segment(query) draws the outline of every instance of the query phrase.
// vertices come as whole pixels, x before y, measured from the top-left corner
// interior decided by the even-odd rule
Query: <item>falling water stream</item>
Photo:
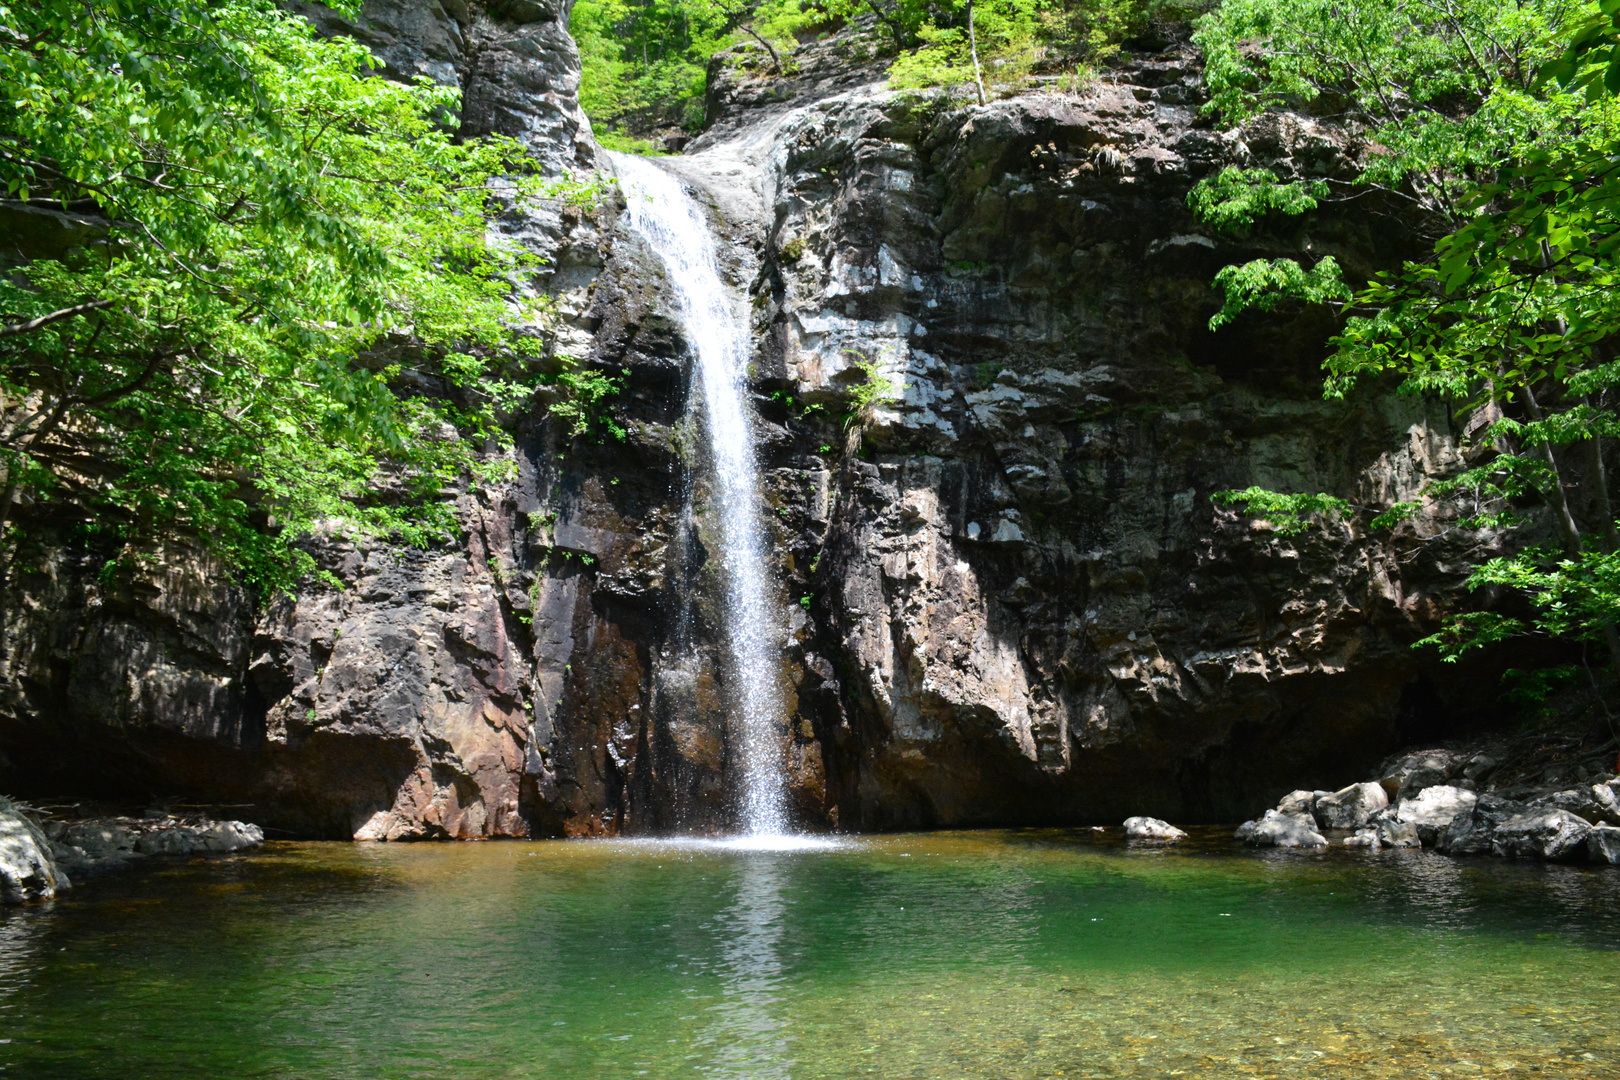
[[[731,737],[740,769],[741,824],[744,834],[760,837],[781,836],[786,831],[785,789],[777,727],[781,702],[776,680],[781,631],[768,584],[755,441],[745,395],[750,340],[717,268],[715,240],[698,205],[672,176],[641,158],[615,153],[611,155],[626,197],[628,221],[662,259],[680,306],[679,315],[697,357],[692,376],[694,397],[699,398],[719,514],[719,567],[725,593],[722,610],[726,678],[732,703]]]

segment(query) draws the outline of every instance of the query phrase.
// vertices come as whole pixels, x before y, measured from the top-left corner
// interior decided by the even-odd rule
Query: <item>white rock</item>
[[[1315,800],[1315,819],[1323,828],[1359,829],[1366,826],[1371,815],[1389,805],[1388,795],[1379,783],[1366,782],[1352,785]]]
[[[1252,846],[1299,847],[1319,848],[1328,846],[1326,838],[1316,831],[1312,822],[1302,815],[1282,814],[1275,810],[1267,810],[1262,817],[1242,824],[1234,834],[1235,838]]]
[[[1186,832],[1160,819],[1142,816],[1133,816],[1123,822],[1128,840],[1153,841],[1164,843],[1173,843],[1188,836]]]
[[[1591,824],[1578,816],[1563,810],[1531,811],[1507,819],[1497,826],[1493,834],[1492,847],[1498,855],[1525,856],[1548,860],[1557,860],[1571,857],[1583,848],[1592,829]]]
[[[1462,788],[1446,785],[1437,785],[1424,788],[1414,797],[1402,800],[1397,807],[1396,820],[1414,825],[1424,846],[1434,847],[1458,815],[1471,815],[1477,800],[1476,793]]]
[[[1300,789],[1292,792],[1281,799],[1277,807],[1278,813],[1291,814],[1299,814],[1314,817],[1316,800],[1331,793],[1324,791],[1313,791]]]
[[[37,899],[51,899],[70,885],[66,875],[59,870],[51,853],[49,842],[38,826],[7,800],[0,798],[0,903],[20,903]]]

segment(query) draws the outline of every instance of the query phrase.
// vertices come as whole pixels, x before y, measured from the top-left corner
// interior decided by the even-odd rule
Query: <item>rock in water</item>
[[[1367,782],[1352,785],[1315,800],[1315,819],[1323,828],[1359,829],[1367,825],[1372,814],[1388,806],[1389,798],[1384,788],[1378,783]]]
[[[1497,826],[1493,835],[1492,848],[1498,855],[1531,857],[1550,861],[1570,858],[1582,851],[1592,828],[1589,822],[1565,810],[1532,811],[1507,819]]]
[[[263,832],[258,826],[237,821],[207,823],[199,827],[177,827],[160,829],[143,834],[136,843],[136,851],[150,855],[187,855],[199,853],[228,853],[246,849],[263,843]]]
[[[1594,826],[1587,838],[1588,857],[1594,862],[1620,865],[1620,827],[1604,823]]]
[[[1160,819],[1142,816],[1134,816],[1124,821],[1127,838],[1134,841],[1150,841],[1162,843],[1174,843],[1189,835],[1184,831]]]
[[[1328,846],[1326,838],[1316,831],[1312,822],[1301,815],[1283,814],[1275,810],[1268,810],[1261,818],[1243,823],[1233,835],[1236,839],[1252,846],[1299,847],[1319,848]]]
[[[1315,814],[1315,805],[1318,799],[1332,794],[1325,791],[1313,791],[1300,789],[1284,796],[1277,806],[1277,812],[1285,814],[1295,814],[1313,818]]]
[[[1415,826],[1423,846],[1434,847],[1459,815],[1470,816],[1478,799],[1475,793],[1462,788],[1446,785],[1434,785],[1422,789],[1415,797],[1402,800],[1397,806],[1396,820]]]
[[[1421,835],[1416,825],[1396,818],[1387,818],[1378,823],[1377,833],[1380,843],[1385,846],[1401,848],[1416,848],[1422,846]]]
[[[37,899],[49,899],[69,887],[69,880],[57,867],[50,851],[49,843],[41,830],[8,800],[0,799],[0,902],[15,904]]]
[[[1437,837],[1434,845],[1437,850],[1449,854],[1490,854],[1493,850],[1493,838],[1496,827],[1504,821],[1523,813],[1529,808],[1522,803],[1489,793],[1478,797],[1471,812],[1456,815],[1448,827]]]

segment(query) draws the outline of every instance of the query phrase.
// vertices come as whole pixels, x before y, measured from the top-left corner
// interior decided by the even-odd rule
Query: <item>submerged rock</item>
[[[1586,820],[1567,811],[1557,809],[1541,811],[1533,810],[1507,819],[1496,827],[1492,841],[1493,850],[1500,855],[1537,858],[1552,861],[1570,858],[1582,853],[1592,827]]]
[[[1358,829],[1366,826],[1373,814],[1389,805],[1389,798],[1384,788],[1378,783],[1367,782],[1352,785],[1315,800],[1315,819],[1323,828]]]
[[[1416,848],[1422,846],[1421,836],[1416,824],[1391,817],[1378,822],[1377,835],[1380,843],[1386,846],[1401,848]]]
[[[1142,816],[1135,816],[1126,819],[1123,824],[1126,831],[1127,839],[1135,841],[1149,841],[1163,843],[1175,843],[1189,835],[1184,831],[1160,819]]]
[[[0,799],[0,902],[13,904],[42,899],[51,899],[71,885],[65,873],[57,866],[45,834],[33,821],[8,800]]]
[[[1260,818],[1246,822],[1239,826],[1233,836],[1238,840],[1255,847],[1298,847],[1315,848],[1326,847],[1328,842],[1315,828],[1313,823],[1301,815],[1280,813],[1275,810],[1269,810]]]

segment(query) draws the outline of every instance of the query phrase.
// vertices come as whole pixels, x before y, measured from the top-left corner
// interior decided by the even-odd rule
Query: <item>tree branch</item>
[[[0,326],[0,338],[8,337],[32,332],[57,321],[93,311],[106,309],[114,305],[114,300],[97,300],[61,309],[25,322]]]

